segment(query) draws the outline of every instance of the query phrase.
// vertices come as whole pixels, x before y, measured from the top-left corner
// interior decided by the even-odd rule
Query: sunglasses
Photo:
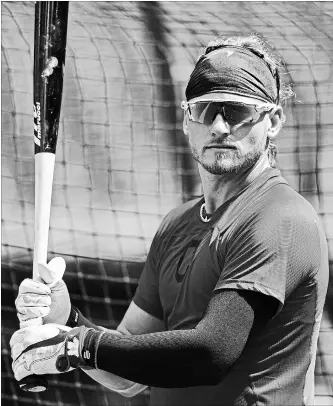
[[[182,109],[189,111],[189,119],[192,121],[207,125],[211,125],[216,117],[217,114],[221,114],[224,120],[232,127],[241,124],[250,123],[254,123],[258,121],[262,113],[272,110],[276,106],[271,104],[261,106],[245,104],[243,103],[230,101],[222,102],[208,101],[189,103],[183,101],[181,105]]]

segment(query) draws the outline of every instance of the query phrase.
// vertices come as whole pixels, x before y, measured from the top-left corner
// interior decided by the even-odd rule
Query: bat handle
[[[42,392],[48,389],[48,383],[47,379],[43,376],[37,375],[31,375],[24,378],[20,381],[19,382],[19,386],[21,390],[28,392]]]
[[[46,262],[47,258],[48,231],[49,229],[50,213],[52,189],[55,155],[51,153],[43,153],[35,154],[35,172],[36,176],[35,183],[35,240],[34,247],[33,270],[33,279],[38,278],[38,263]],[[48,383],[45,376],[35,375],[31,375],[19,381],[19,386],[23,391],[30,392],[41,392],[48,389]],[[36,317],[36,324],[39,324]]]

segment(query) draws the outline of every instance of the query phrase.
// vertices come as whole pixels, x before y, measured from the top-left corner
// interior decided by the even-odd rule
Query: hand
[[[17,313],[20,323],[20,328],[24,328],[30,326],[51,323],[66,324],[70,313],[71,308],[70,297],[66,285],[62,279],[66,265],[62,257],[55,257],[47,264],[38,264],[38,270],[39,276],[36,280],[26,279],[20,284],[18,296],[15,302]]]
[[[81,355],[85,337],[89,329],[83,326],[71,329],[69,327],[53,324],[38,326],[33,326],[18,330],[12,336],[10,342],[12,359],[13,359],[12,367],[16,380],[20,381],[27,376],[34,374],[38,375],[51,374],[57,374],[73,370],[79,366],[84,365],[84,361]]]

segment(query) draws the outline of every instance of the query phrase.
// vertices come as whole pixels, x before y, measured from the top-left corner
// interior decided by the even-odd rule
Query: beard
[[[257,145],[247,153],[242,156],[239,151],[235,149],[225,149],[215,152],[211,150],[203,148],[201,154],[199,154],[197,149],[192,145],[190,145],[191,152],[193,157],[205,170],[214,175],[232,174],[236,174],[244,171],[255,165],[265,151]]]

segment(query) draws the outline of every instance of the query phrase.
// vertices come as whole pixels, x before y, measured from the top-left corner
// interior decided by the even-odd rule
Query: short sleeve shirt
[[[151,388],[151,406],[210,405],[309,405],[313,401],[314,393],[313,377],[316,345],[328,281],[328,257],[326,240],[317,215],[309,203],[289,186],[278,170],[269,168],[243,190],[216,210],[209,223],[202,222],[199,212],[203,199],[196,199],[170,212],[163,221],[155,236],[133,301],[145,311],[164,321],[166,330],[189,329],[194,328],[202,318],[211,297],[225,289],[250,290],[275,298],[279,304],[276,316],[266,325],[261,337],[250,336],[243,352],[224,379],[217,386],[171,389]]]

